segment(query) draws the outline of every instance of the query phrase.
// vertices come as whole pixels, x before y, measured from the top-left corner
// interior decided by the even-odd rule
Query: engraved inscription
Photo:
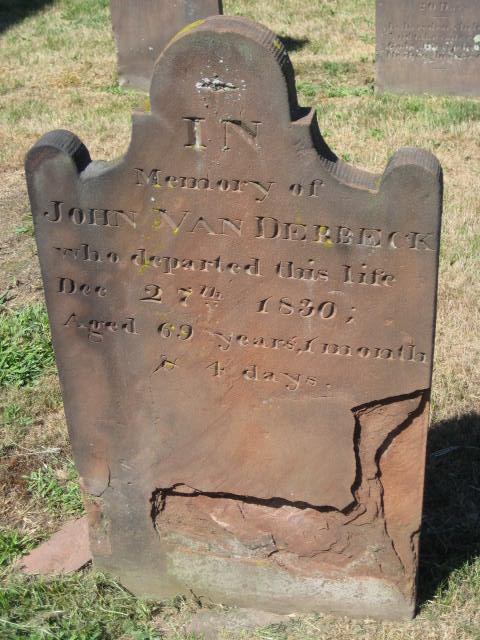
[[[257,258],[253,258],[246,263],[228,262],[220,256],[214,259],[210,260],[202,258],[181,258],[169,256],[153,255],[148,255],[147,249],[141,248],[131,256],[131,263],[144,269],[148,267],[153,267],[160,270],[161,274],[171,275],[187,271],[192,272],[224,273],[233,274],[245,273],[245,275],[261,277],[260,266],[260,260]]]
[[[268,304],[272,297],[258,301],[257,313],[268,313],[270,309],[284,315],[290,316],[291,315],[307,318],[317,316],[321,319],[326,320],[334,318],[337,312],[337,303],[328,300],[318,303],[306,298],[302,299],[297,302],[287,297],[283,297],[278,300],[274,300],[269,306]]]
[[[292,261],[280,261],[275,267],[277,275],[281,278],[299,280],[307,280],[324,282],[328,282],[328,272],[327,268],[317,266],[314,259],[308,259],[308,266],[300,265]]]
[[[261,203],[267,198],[275,182],[270,181],[221,177],[217,178],[192,176],[175,176],[153,167],[148,174],[143,168],[135,168],[136,186],[141,187],[152,186],[156,189],[171,189],[181,190],[185,192],[219,193],[250,194],[255,196],[255,201]]]
[[[234,345],[242,347],[250,347],[264,349],[293,351],[298,354],[307,353],[313,353],[312,346],[314,342],[319,337],[307,338],[299,338],[295,336],[288,338],[269,337],[257,336],[248,336],[244,334],[229,334],[217,330],[207,332],[213,337],[218,338],[217,343],[218,348],[222,351],[227,351]]]
[[[258,135],[259,127],[262,123],[258,121],[254,121],[250,123],[247,123],[239,120],[223,119],[222,122],[224,130],[224,145],[223,150],[225,151],[230,150],[229,141],[230,143],[231,133],[235,132],[236,136],[244,141],[251,146],[256,149],[259,147]]]
[[[44,213],[44,218],[50,222],[58,223],[62,221],[70,222],[75,225],[88,225],[102,227],[117,228],[126,222],[130,225],[135,228],[136,224],[135,221],[136,213],[132,211],[115,210],[95,208],[88,208],[72,207],[66,210],[64,202],[58,201],[52,201],[49,208]]]
[[[171,359],[164,355],[160,355],[160,360],[158,364],[154,369],[152,373],[155,373],[161,370],[166,371],[171,371],[178,366],[177,359]]]
[[[415,343],[406,343],[397,347],[375,346],[340,344],[332,342],[326,342],[318,336],[308,338],[293,336],[289,338],[284,338],[230,333],[218,330],[212,331],[208,330],[209,335],[216,339],[216,345],[220,351],[228,351],[233,348],[276,351],[287,352],[298,355],[306,353],[313,354],[317,356],[329,356],[375,360],[380,360],[388,362],[401,362],[413,364],[427,364],[427,353],[420,350]]]
[[[213,300],[216,302],[223,300],[224,296],[221,292],[217,290],[215,286],[202,285],[200,289],[200,295],[204,298],[208,298]]]
[[[226,118],[221,120],[220,125],[222,127],[223,141],[223,151],[227,151],[231,149],[231,139],[242,140],[256,150],[260,147],[258,137],[260,121],[253,121],[249,123],[239,120]],[[187,148],[195,150],[202,150],[206,148],[208,138],[205,132],[207,126],[206,119],[201,117],[184,117],[183,119],[187,127],[187,142],[183,145]],[[212,126],[212,121],[208,125]],[[236,134],[233,137],[232,133]]]
[[[402,15],[402,19],[388,20],[383,27],[381,36],[383,41],[382,53],[386,58],[417,59],[432,63],[448,60],[461,61],[480,57],[480,47],[475,39],[480,31],[480,18],[477,11],[476,19],[469,21],[466,15],[467,6],[461,2],[456,3],[432,0],[418,3],[414,8],[407,8]]]
[[[324,186],[324,181],[321,179],[315,179],[306,187],[301,183],[294,183],[289,187],[289,191],[291,195],[296,197],[303,196],[311,198],[316,198],[320,197],[320,188]]]
[[[281,371],[273,371],[257,366],[257,364],[252,364],[244,370],[242,374],[244,379],[250,382],[259,382],[279,384],[288,391],[294,392],[298,391],[301,387],[313,388],[318,387],[324,392],[316,395],[324,395],[324,397],[330,397],[331,385],[323,383],[315,376],[305,375],[301,373],[296,373]]]
[[[95,262],[117,264],[120,260],[118,254],[113,251],[105,250],[97,250],[93,249],[87,244],[80,244],[80,246],[76,248],[54,247],[55,251],[64,258],[68,258],[76,261]]]
[[[362,264],[360,270],[354,271],[350,265],[343,265],[344,271],[344,282],[347,284],[353,284],[377,286],[384,286],[391,287],[395,280],[395,276],[386,272],[383,268],[378,268],[370,269],[367,264]]]
[[[140,298],[141,301],[145,301],[162,302],[162,298],[163,292],[159,286],[155,284],[147,284],[144,288],[144,293],[145,293],[144,297]]]
[[[215,363],[210,364],[207,368],[211,373],[213,377],[221,377],[225,372],[225,367],[218,361],[213,362]]]
[[[187,123],[187,141],[184,146],[187,148],[199,150],[207,148],[203,141],[203,134],[202,136],[204,118],[186,117],[182,119]]]
[[[92,295],[96,295],[99,297],[104,297],[107,293],[107,289],[101,285],[93,286],[87,283],[81,283],[75,282],[72,278],[64,277],[57,277],[58,285],[57,292],[67,294],[82,294],[86,296]]]
[[[74,328],[81,331],[86,331],[87,338],[88,342],[95,343],[103,343],[105,333],[111,334],[138,335],[136,329],[135,318],[129,317],[122,321],[108,321],[92,319],[90,320],[80,320],[75,313],[71,313],[64,323],[63,327]]]
[[[356,246],[372,248],[407,249],[422,251],[435,251],[436,241],[433,233],[424,233],[416,231],[385,231],[381,229],[361,227],[355,228],[341,225],[333,226],[318,224],[309,225],[297,222],[286,222],[270,216],[256,216],[255,221],[255,237],[264,240],[282,240],[307,243],[312,242],[328,247],[335,245],[341,245]]]
[[[435,235],[429,232],[384,230],[378,227],[314,224],[307,224],[298,219],[295,223],[270,216],[252,216],[245,219],[229,215],[215,217],[188,210],[174,211],[152,206],[155,228],[162,223],[175,237],[178,233],[199,234],[206,239],[220,236],[238,240],[247,235],[257,241],[284,241],[304,244],[309,242],[326,247],[337,245],[364,247],[371,251],[405,249],[424,252],[435,251]],[[243,274],[259,278],[273,275],[287,282],[297,282],[299,287],[314,283],[326,285],[332,280],[346,288],[374,287],[378,289],[390,289],[397,284],[397,277],[386,268],[377,264],[346,262],[329,269],[326,258],[297,258],[263,263],[259,257],[230,262],[225,255],[210,259],[202,257],[180,257],[151,253],[145,248],[139,248],[130,258],[130,263],[139,269],[139,274],[152,267],[160,277],[198,271],[209,275],[224,274],[228,276]],[[233,348],[266,350],[272,353],[311,354],[329,357],[356,358],[364,360],[426,364],[428,355],[414,345],[386,346],[340,342],[334,336],[252,336],[244,333],[216,329],[207,332],[216,339],[216,345],[222,352]],[[258,315],[320,320],[325,328],[340,314],[338,302],[333,299],[283,295],[271,295],[257,300],[253,309]],[[188,309],[195,299],[203,301],[213,310],[226,299],[224,293],[213,282],[177,287],[175,298],[165,296],[165,287],[159,282],[151,281],[144,284],[138,299],[142,303],[164,304],[176,303]],[[76,225],[117,227],[123,219],[135,225],[135,213],[116,209],[93,209],[69,208],[60,200],[52,201],[44,216],[50,222],[68,221]],[[73,313],[64,324],[79,329],[87,329],[88,342],[102,342],[106,333],[137,334],[133,317],[121,322],[97,320],[81,321]],[[212,191],[209,179],[175,178],[155,169],[148,174],[143,169],[136,169],[137,181],[145,186],[162,188]],[[116,264],[123,260],[117,251],[96,249],[86,242],[76,247],[53,247],[61,258],[81,262]],[[106,297],[106,287],[61,275],[56,278],[58,294]],[[259,203],[268,196],[275,182],[245,181],[228,181],[221,179],[214,188],[220,191],[254,189],[257,193],[255,198]],[[172,338],[186,342],[193,338],[193,324],[164,322],[157,329],[162,339]],[[288,190],[295,197],[318,198],[324,182],[317,179],[304,184],[294,182]],[[245,370],[242,377],[250,381],[279,380],[283,372],[265,370],[260,372],[255,364],[251,370]],[[312,376],[291,374],[293,381],[285,390],[301,390],[312,386]],[[340,321],[347,325],[358,322],[356,307],[351,306]],[[215,378],[228,374],[225,365],[218,362],[208,365]],[[190,119],[193,135],[201,136],[201,125]],[[166,369],[171,361],[166,357],[154,370]],[[257,127],[246,134],[254,141],[258,135]],[[226,132],[236,123],[225,121]]]
[[[172,231],[176,234],[181,230],[182,232],[193,233],[200,231],[208,235],[224,235],[241,236],[242,230],[243,220],[239,219],[221,218],[217,219],[215,223],[208,222],[203,216],[192,216],[190,211],[185,211],[179,214],[169,213],[163,209],[153,207],[151,212],[156,212]]]
[[[168,339],[173,337],[177,339],[182,341],[186,341],[192,338],[193,334],[193,328],[190,324],[182,323],[176,326],[176,325],[169,322],[163,322],[158,328],[158,332],[161,337],[165,339]]]

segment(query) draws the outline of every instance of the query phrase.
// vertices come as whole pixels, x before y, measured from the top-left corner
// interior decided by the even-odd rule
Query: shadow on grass
[[[51,4],[54,0],[0,0],[0,33],[1,33],[22,20],[46,6]]]
[[[430,430],[428,441],[423,520],[420,550],[419,591],[419,605],[432,598],[440,585],[445,583],[452,571],[480,553],[480,414],[473,412],[453,419],[440,422]]]
[[[310,41],[306,38],[297,39],[299,38],[293,38],[289,36],[278,36],[279,39],[285,47],[288,52],[297,51],[303,48]]]

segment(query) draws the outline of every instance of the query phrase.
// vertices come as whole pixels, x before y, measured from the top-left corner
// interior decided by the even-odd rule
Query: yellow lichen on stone
[[[186,26],[175,35],[172,39],[169,44],[173,43],[174,41],[186,33],[198,26],[204,23],[205,22],[204,18],[199,20],[195,21]]]

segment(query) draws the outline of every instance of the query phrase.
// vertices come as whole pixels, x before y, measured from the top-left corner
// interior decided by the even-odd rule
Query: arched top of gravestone
[[[294,71],[284,45],[274,33],[264,26],[244,18],[220,16],[213,16],[189,25],[174,36],[157,60],[153,72],[150,94],[152,112],[162,112],[167,104],[185,105],[190,95],[195,103],[202,95],[214,93],[227,97],[232,104],[254,101],[261,110],[266,110],[293,121],[306,113],[298,107],[294,76]]]
[[[246,141],[257,143],[254,133],[258,124],[262,125],[264,150],[271,162],[289,165],[306,162],[330,180],[375,194],[386,189],[390,174],[401,167],[413,165],[437,179],[442,172],[437,159],[427,151],[415,148],[401,148],[392,156],[383,174],[375,174],[355,167],[338,158],[325,142],[318,127],[315,109],[298,105],[293,68],[286,50],[280,39],[266,27],[245,18],[218,15],[192,23],[179,32],[169,43],[155,63],[150,90],[150,114],[140,110],[134,113],[132,136],[128,152],[117,163],[91,162],[86,148],[72,133],[60,130],[45,135],[30,151],[27,157],[27,172],[48,155],[63,152],[70,156],[83,180],[99,178],[112,170],[123,170],[162,149],[162,156],[169,156],[178,137],[183,135],[187,120],[191,125],[192,140],[209,164],[218,164],[218,150],[228,150],[226,139],[224,146],[220,135],[217,140],[201,139],[200,132],[194,130],[198,123],[216,116],[219,131],[226,131],[225,121],[243,127]]]
[[[383,176],[356,168],[339,159],[324,141],[318,126],[315,109],[298,105],[294,71],[286,49],[278,36],[266,27],[245,18],[218,15],[192,23],[174,36],[157,60],[153,72],[150,91],[150,103],[152,114],[162,117],[163,122],[174,122],[179,111],[197,114],[212,108],[212,98],[216,95],[222,116],[244,122],[265,119],[278,140],[283,140],[282,129],[296,125],[304,130],[312,151],[316,151],[326,170],[341,182],[377,192]],[[398,164],[417,164],[427,171],[438,175],[439,167],[436,158],[424,150],[404,148],[394,154],[383,175],[384,179]]]

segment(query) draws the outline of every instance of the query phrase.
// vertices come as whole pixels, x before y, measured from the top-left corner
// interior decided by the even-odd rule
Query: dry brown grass
[[[61,395],[57,375],[45,375],[36,385],[29,387],[7,387],[0,389],[0,406],[4,408],[3,417],[0,413],[0,422],[2,436],[0,440],[0,527],[16,529],[22,535],[33,537],[44,537],[58,527],[58,517],[44,509],[44,505],[36,503],[28,489],[28,476],[42,465],[51,464],[60,469],[67,464],[71,456],[71,452],[61,400]],[[16,416],[12,419],[8,413],[8,408],[14,408]]]
[[[424,606],[415,622],[396,624],[338,619],[327,616],[303,616],[292,623],[286,632],[281,629],[245,634],[245,638],[334,638],[402,640],[480,639],[480,565],[478,559],[467,566],[464,562],[479,549],[480,468],[480,394],[480,101],[449,98],[375,96],[372,91],[374,46],[374,0],[272,0],[257,3],[250,0],[224,0],[225,13],[247,16],[264,23],[285,38],[296,72],[301,104],[316,106],[321,130],[335,153],[371,171],[381,172],[395,149],[407,145],[423,146],[436,154],[444,167],[445,193],[438,299],[437,335],[433,389],[433,420],[429,459],[421,589]],[[33,300],[43,300],[38,262],[28,226],[28,203],[23,172],[24,154],[44,132],[56,128],[71,129],[86,143],[93,158],[111,160],[125,151],[129,142],[131,110],[145,99],[140,93],[120,91],[116,83],[115,57],[106,1],[59,0],[0,33],[0,294],[8,292],[6,306],[18,307]],[[38,467],[40,459],[61,468],[69,457],[65,423],[59,404],[56,377],[50,377],[34,390],[26,388],[1,390],[0,402],[5,408],[17,403],[32,420],[25,429],[4,425],[0,439],[0,527],[14,527],[32,536],[43,535],[56,526],[56,519],[33,501],[22,478]],[[180,638],[192,608],[176,607],[166,626],[172,637]],[[439,580],[450,577],[449,585],[441,590]],[[60,449],[53,453],[37,453],[48,448]]]

